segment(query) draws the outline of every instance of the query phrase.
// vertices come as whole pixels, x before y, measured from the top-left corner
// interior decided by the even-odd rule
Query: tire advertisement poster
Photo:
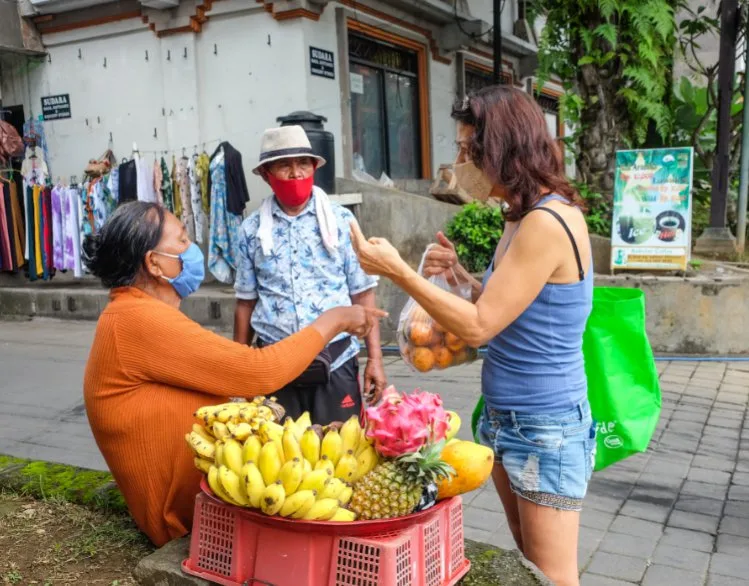
[[[611,269],[616,270],[686,270],[690,258],[691,244],[691,203],[693,152],[692,147],[617,151],[613,205]]]

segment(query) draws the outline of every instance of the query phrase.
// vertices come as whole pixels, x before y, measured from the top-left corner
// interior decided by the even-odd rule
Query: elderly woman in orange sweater
[[[120,206],[96,235],[88,237],[84,244],[84,263],[111,291],[111,300],[99,320],[85,375],[84,396],[88,417],[97,443],[137,525],[158,547],[191,531],[195,495],[199,490],[200,473],[193,467],[193,456],[183,439],[193,422],[193,412],[201,406],[224,402],[230,397],[245,397],[272,393],[297,378],[333,338],[343,332],[360,336],[366,335],[374,322],[385,313],[359,306],[334,308],[295,335],[267,348],[253,349],[206,330],[179,311],[180,301],[198,289],[204,275],[204,258],[196,244],[190,242],[181,221],[155,203],[135,202]]]

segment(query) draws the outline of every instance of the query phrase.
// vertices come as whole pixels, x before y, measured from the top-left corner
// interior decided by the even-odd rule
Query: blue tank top
[[[584,273],[575,241],[564,220],[549,208],[542,209],[552,213],[562,224],[569,236],[578,265],[581,281],[567,284],[546,284],[533,302],[515,321],[489,342],[482,370],[482,392],[489,407],[499,410],[526,413],[556,413],[572,409],[587,398],[587,386],[582,349],[582,336],[592,307],[593,287],[592,259],[586,275]],[[559,195],[551,195],[542,199],[533,209],[537,209],[552,200],[567,201]],[[492,265],[484,277],[484,288],[493,271]]]

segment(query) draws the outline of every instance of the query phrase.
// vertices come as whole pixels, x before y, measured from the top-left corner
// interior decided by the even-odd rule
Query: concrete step
[[[507,551],[489,545],[466,540],[466,555],[473,565],[468,575],[472,586],[494,586],[498,584],[511,584],[517,586],[553,586],[550,580],[541,573],[536,566],[524,558],[518,550]],[[186,574],[181,571],[181,562],[189,556],[189,536],[181,539],[174,540],[152,554],[141,560],[132,574],[141,586],[210,586],[210,582]],[[310,584],[297,586],[315,586]],[[286,586],[284,583],[277,586]]]

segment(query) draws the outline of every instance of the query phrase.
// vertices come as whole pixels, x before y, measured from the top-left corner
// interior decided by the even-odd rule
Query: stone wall
[[[645,292],[648,336],[655,351],[660,353],[728,355],[733,354],[749,354],[749,277],[733,277],[720,279],[698,276],[689,278],[621,275],[613,276],[596,275],[596,286],[633,287],[641,288]]]

